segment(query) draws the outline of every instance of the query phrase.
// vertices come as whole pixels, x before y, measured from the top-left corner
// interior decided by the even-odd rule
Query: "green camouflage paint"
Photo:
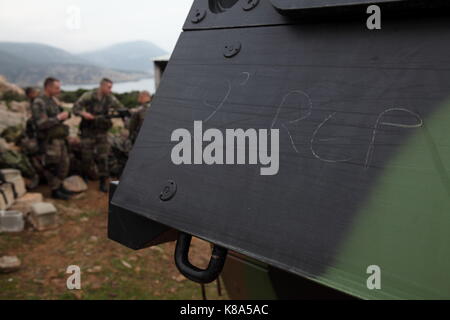
[[[327,285],[364,299],[439,299],[450,298],[450,218],[450,180],[449,176],[450,158],[450,146],[448,142],[450,137],[450,100],[441,106],[430,118],[424,120],[424,126],[416,131],[383,170],[364,206],[360,208],[351,231],[336,257],[333,265],[329,267],[326,273],[316,280]],[[369,276],[366,272],[368,265],[378,265],[381,269],[381,290],[368,290],[366,283]]]

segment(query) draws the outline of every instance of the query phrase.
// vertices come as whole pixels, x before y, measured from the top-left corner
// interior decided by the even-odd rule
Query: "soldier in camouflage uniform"
[[[103,192],[108,192],[107,180],[109,176],[108,156],[110,151],[110,145],[108,141],[107,133],[112,126],[112,122],[109,117],[111,108],[117,110],[125,108],[112,93],[112,81],[108,79],[103,79],[100,84],[99,88],[84,94],[80,98],[74,105],[73,110],[75,115],[82,117],[82,121],[80,125],[80,133],[81,141],[83,170],[85,179],[87,179],[95,166],[95,162],[97,163],[98,173],[100,180],[99,190]]]
[[[31,107],[32,118],[38,132],[37,137],[43,157],[44,175],[48,183],[52,190],[52,196],[57,199],[68,200],[71,193],[63,189],[62,182],[67,176],[70,165],[66,139],[69,131],[67,126],[62,123],[69,118],[70,114],[62,109],[56,97],[60,92],[61,82],[54,78],[46,78],[44,85],[44,93],[35,99]]]
[[[36,88],[32,87],[28,87],[25,89],[25,93],[28,100],[30,104],[30,108],[36,98],[40,95],[40,91]]]
[[[133,145],[134,145],[138,135],[141,128],[147,111],[150,107],[152,96],[148,91],[143,91],[139,94],[138,101],[140,105],[137,110],[132,116],[129,122],[128,128],[129,130],[129,137]]]
[[[40,177],[44,175],[44,170],[40,153],[39,152],[39,143],[37,138],[38,132],[37,128],[33,120],[31,112],[31,107],[35,99],[40,95],[40,91],[36,88],[32,87],[29,87],[25,89],[26,96],[29,102],[29,106],[28,111],[29,118],[26,123],[25,138],[20,142],[20,146],[22,150],[28,157],[31,164],[35,169],[36,173],[30,180],[27,186],[30,190],[34,189],[39,185],[40,181]]]

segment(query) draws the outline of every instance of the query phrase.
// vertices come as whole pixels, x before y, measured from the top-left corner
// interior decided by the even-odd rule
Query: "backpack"
[[[16,169],[21,171],[22,175],[27,178],[31,178],[35,177],[37,173],[26,156],[21,153],[12,150],[8,150],[0,153],[0,169]]]
[[[0,136],[5,139],[8,143],[13,143],[17,144],[24,136],[24,131],[21,125],[16,125],[18,126],[11,126],[3,130]]]

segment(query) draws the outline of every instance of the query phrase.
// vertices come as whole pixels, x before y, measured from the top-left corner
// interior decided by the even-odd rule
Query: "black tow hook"
[[[178,269],[184,276],[192,281],[203,284],[211,283],[218,278],[223,269],[225,262],[228,250],[222,247],[214,245],[211,258],[207,269],[203,270],[191,264],[189,260],[189,250],[192,238],[192,236],[182,232],[180,232],[178,238],[175,251],[175,262]]]

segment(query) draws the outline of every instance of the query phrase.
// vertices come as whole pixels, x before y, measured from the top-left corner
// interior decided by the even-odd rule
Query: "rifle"
[[[107,119],[111,119],[118,118],[125,119],[131,117],[131,114],[128,109],[117,109],[119,110],[114,110],[114,112],[105,116]]]
[[[115,110],[111,113],[102,115],[96,115],[94,120],[92,122],[93,127],[98,129],[109,130],[112,126],[111,118],[112,119],[121,118],[124,122],[126,118],[132,117],[131,116],[131,114],[128,109],[118,109],[120,110]]]

